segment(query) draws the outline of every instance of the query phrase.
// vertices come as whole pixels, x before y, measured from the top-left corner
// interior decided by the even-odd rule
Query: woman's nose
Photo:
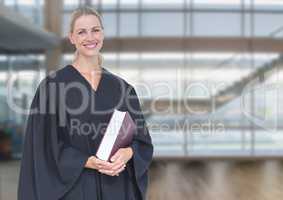
[[[88,40],[93,40],[95,38],[95,34],[92,32],[88,32],[87,37]]]

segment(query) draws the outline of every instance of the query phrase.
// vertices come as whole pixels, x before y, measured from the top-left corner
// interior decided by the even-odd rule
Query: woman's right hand
[[[94,169],[99,170],[110,170],[112,166],[113,165],[109,162],[105,161],[99,159],[94,156],[90,156],[87,161],[85,165],[86,168]]]

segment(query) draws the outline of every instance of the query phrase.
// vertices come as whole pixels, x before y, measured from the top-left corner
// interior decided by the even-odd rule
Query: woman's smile
[[[94,43],[83,44],[84,47],[88,49],[95,49],[98,43],[96,42],[92,42]]]

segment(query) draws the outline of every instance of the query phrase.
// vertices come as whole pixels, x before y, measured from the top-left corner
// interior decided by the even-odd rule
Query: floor
[[[278,160],[258,161],[223,161],[204,161],[184,162],[160,161],[152,163],[150,171],[150,184],[147,196],[149,200],[211,200],[219,199],[226,200],[283,200],[283,162]],[[14,161],[10,162],[0,162],[0,200],[16,200],[17,183],[19,170],[19,161]]]
[[[153,200],[214,200],[218,199],[225,200],[283,200],[283,162],[278,160],[256,161],[223,161],[219,161],[185,162],[180,163],[176,162],[165,162],[167,161],[152,164],[150,172],[150,185],[148,195],[148,199]]]
[[[0,162],[0,200],[16,200],[17,194],[17,186],[19,170],[19,161],[14,161],[10,162]]]

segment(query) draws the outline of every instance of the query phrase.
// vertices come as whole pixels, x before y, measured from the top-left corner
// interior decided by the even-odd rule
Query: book
[[[128,112],[126,111],[120,111],[116,109],[115,109],[112,115],[108,125],[107,124],[106,130],[98,148],[96,155],[99,159],[107,161],[109,161],[112,156],[117,152],[119,148],[123,148],[128,147],[131,143],[133,139],[135,132],[137,128],[135,123]]]

